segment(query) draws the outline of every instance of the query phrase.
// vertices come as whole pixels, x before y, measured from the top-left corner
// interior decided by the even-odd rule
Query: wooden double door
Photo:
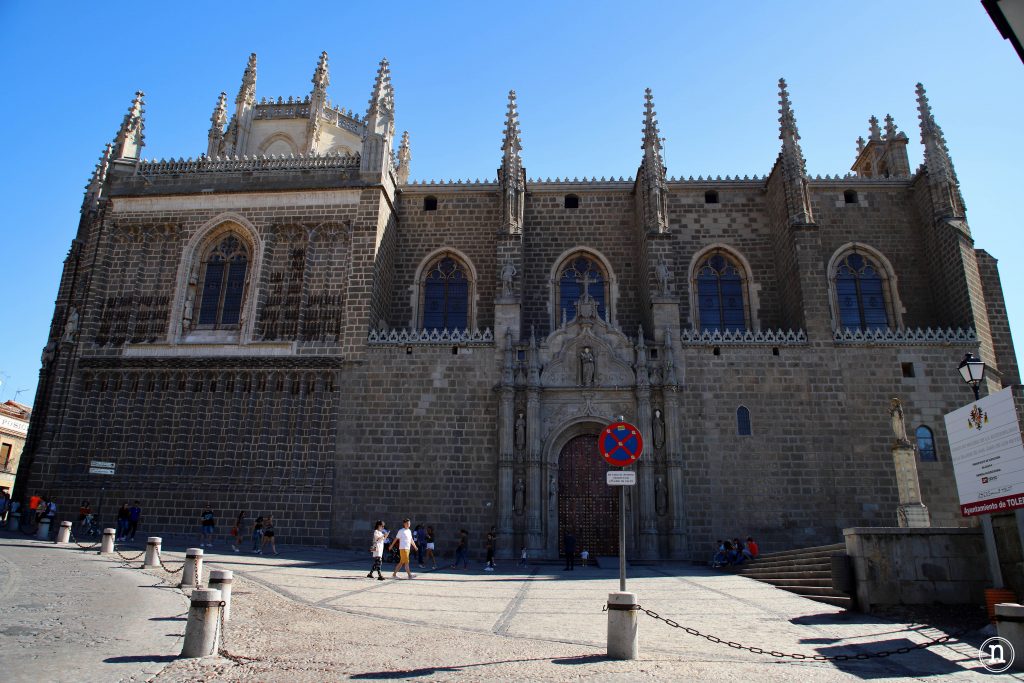
[[[559,555],[564,557],[564,541],[567,531],[572,530],[576,538],[576,553],[586,550],[593,556],[613,556],[618,554],[619,499],[617,487],[607,486],[605,473],[611,468],[598,452],[598,435],[581,435],[573,438],[563,447],[559,459],[558,496],[558,539]]]

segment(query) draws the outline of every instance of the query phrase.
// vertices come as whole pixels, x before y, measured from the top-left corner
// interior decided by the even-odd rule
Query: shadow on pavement
[[[372,672],[351,675],[350,679],[361,680],[395,680],[428,676],[442,672],[458,672],[470,668],[535,661],[549,661],[555,664],[569,665],[584,664],[606,661],[611,661],[604,655],[582,655],[578,656],[554,659],[544,658],[524,658],[508,660],[499,660],[446,667],[426,667],[418,669]]]
[[[913,662],[903,662],[898,655],[893,659],[886,659],[884,667],[881,658],[863,656],[866,654],[897,650],[904,647],[914,647],[918,644],[908,639],[896,639],[851,645],[820,648],[819,653],[827,656],[846,655],[852,659],[845,661],[833,661],[832,665],[842,671],[856,676],[861,679],[890,678],[894,676],[893,665],[897,665],[916,676],[943,676],[964,671],[962,667],[926,649],[915,650]],[[873,667],[865,666],[874,663]]]
[[[137,655],[133,656],[125,656],[113,657],[102,660],[106,663],[146,663],[150,662],[157,663],[167,663],[172,662],[178,659],[178,655]]]

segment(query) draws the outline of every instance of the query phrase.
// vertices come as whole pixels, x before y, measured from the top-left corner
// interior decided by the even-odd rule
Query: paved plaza
[[[606,616],[601,610],[609,591],[617,590],[617,566],[563,572],[560,566],[499,564],[497,572],[483,572],[479,561],[466,570],[421,571],[412,579],[367,580],[369,558],[334,550],[287,547],[277,556],[234,554],[224,545],[207,553],[207,566],[234,570],[236,579],[231,619],[224,634],[228,653],[257,660],[240,663],[221,657],[179,661],[187,602],[166,571],[140,571],[141,559],[126,566],[119,559],[6,534],[0,537],[0,667],[5,681],[267,681],[432,679],[437,680],[563,680],[580,678],[694,680],[838,681],[859,679],[912,680],[940,677],[953,680],[990,680],[976,657],[983,635],[974,631],[958,642],[881,659],[829,663],[783,660],[715,644],[640,614],[641,659],[633,662],[604,659]],[[685,565],[630,568],[629,586],[643,606],[698,631],[763,649],[810,655],[858,654],[909,646],[943,635],[939,628],[850,613],[802,598],[746,578]],[[168,567],[180,566],[183,544],[168,543],[164,554]]]

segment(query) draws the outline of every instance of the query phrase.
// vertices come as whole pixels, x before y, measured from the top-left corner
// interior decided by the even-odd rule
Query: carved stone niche
[[[584,322],[575,321],[555,331],[541,348],[541,360],[543,367],[541,378],[543,386],[555,388],[583,387],[587,386],[600,387],[633,386],[637,380],[632,366],[634,353],[631,341],[624,335],[600,320],[591,319]]]

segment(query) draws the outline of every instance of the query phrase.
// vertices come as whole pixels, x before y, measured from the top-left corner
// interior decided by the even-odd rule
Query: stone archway
[[[567,531],[572,529],[577,540],[576,545],[577,552],[587,550],[594,556],[618,555],[618,530],[619,508],[617,489],[607,486],[605,473],[610,469],[597,450],[598,437],[596,433],[575,435],[563,445],[558,459],[558,495],[557,502],[558,524],[558,554],[564,556],[564,537]]]

